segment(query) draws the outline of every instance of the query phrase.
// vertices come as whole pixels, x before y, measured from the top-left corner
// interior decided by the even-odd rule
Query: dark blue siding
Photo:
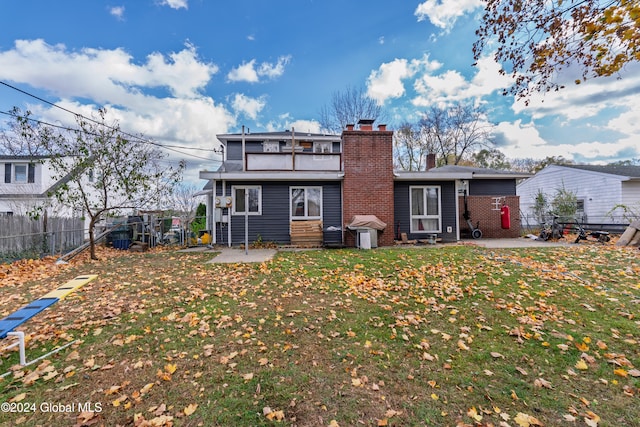
[[[341,223],[341,182],[306,182],[300,183],[278,182],[251,182],[231,183],[227,182],[226,194],[230,196],[232,187],[236,185],[243,186],[260,185],[262,189],[262,215],[249,215],[249,242],[254,242],[260,237],[263,242],[272,242],[280,244],[286,244],[290,242],[290,185],[317,186],[323,186],[323,224],[325,228],[332,225],[339,227]],[[232,245],[244,244],[245,236],[245,215],[231,215]],[[226,244],[228,235],[226,226],[221,233],[220,224],[217,225],[217,242]],[[340,243],[342,238],[341,233],[326,233],[327,243]],[[221,188],[216,192],[221,196]]]
[[[456,241],[457,237],[456,226],[456,219],[458,214],[456,208],[456,195],[454,182],[443,182],[417,181],[415,182],[396,182],[394,185],[394,232],[397,232],[399,227],[399,233],[407,233],[408,239],[424,239],[426,235],[417,233],[410,233],[411,225],[409,199],[409,187],[416,185],[435,185],[441,187],[441,202],[442,224],[442,231],[439,235],[444,242]],[[447,227],[451,227],[452,232],[447,234]]]
[[[227,141],[227,145],[226,150],[227,150],[226,157],[229,160],[242,160],[242,141]],[[260,141],[245,141],[245,149],[247,153],[263,152],[263,143]]]
[[[342,204],[341,199],[342,197],[340,181],[333,183],[323,183],[323,226],[325,230],[324,237],[324,244],[342,244],[342,231],[326,231],[326,227],[332,227],[342,228]]]
[[[484,195],[487,196],[497,196],[516,195],[516,183],[515,178],[511,180],[469,180],[469,195],[476,196]]]
[[[242,160],[242,146],[240,142],[234,142],[228,141],[230,142],[227,142],[226,150],[227,150],[226,154],[226,158],[229,160]]]

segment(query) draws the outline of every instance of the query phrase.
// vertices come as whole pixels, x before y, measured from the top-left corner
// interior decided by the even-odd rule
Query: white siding
[[[640,207],[640,181],[627,181],[622,183],[622,196],[621,203],[628,206],[635,207]]]
[[[575,193],[578,199],[583,199],[585,203],[585,212],[587,219],[591,218],[595,221],[601,221],[614,206],[622,202],[622,183],[621,178],[614,175],[552,165],[539,172],[533,177],[528,179],[517,186],[517,193],[520,197],[521,210],[524,214],[533,217],[533,206],[539,189],[546,194],[550,202],[558,189],[564,188]]]

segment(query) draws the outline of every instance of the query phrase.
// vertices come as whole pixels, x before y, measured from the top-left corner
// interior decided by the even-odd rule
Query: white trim
[[[318,220],[323,218],[323,190],[322,186],[290,186],[289,189],[290,196],[289,199],[289,203],[290,219],[294,221],[301,220]],[[293,208],[292,204],[293,192],[294,189],[300,189],[304,190],[304,209],[305,211],[303,216],[293,216]],[[319,190],[320,194],[320,206],[319,204],[320,211],[318,216],[314,215],[310,216],[308,213],[309,206],[308,199],[308,190],[312,189]]]
[[[236,197],[236,190],[241,189],[247,190],[256,189],[258,190],[258,212],[253,212],[249,211],[248,214],[250,216],[257,216],[262,215],[262,186],[258,185],[249,185],[245,186],[241,185],[235,185],[231,187],[232,204],[231,215],[245,215],[245,211],[236,211],[237,202]]]
[[[410,232],[417,234],[442,233],[442,190],[440,185],[415,185],[413,186],[409,186],[409,210]],[[436,189],[438,198],[438,211],[437,215],[426,215],[427,205],[427,199],[425,193],[425,189]],[[412,194],[414,189],[421,189],[423,192],[423,200],[424,206],[423,206],[425,214],[414,216],[412,212]],[[433,229],[415,230],[413,223],[414,219],[434,220],[437,219],[438,225],[437,229]]]
[[[266,172],[262,171],[252,172],[225,172],[199,171],[199,178],[209,180],[214,179],[219,180],[223,179],[233,181],[254,181],[258,180],[267,181],[307,181],[342,180],[344,177],[344,172],[328,172],[316,171],[312,172],[280,171]]]

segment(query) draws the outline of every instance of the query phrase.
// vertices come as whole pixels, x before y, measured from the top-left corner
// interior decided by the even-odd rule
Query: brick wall
[[[387,228],[378,237],[378,246],[388,246],[394,244],[394,232],[393,228],[394,210],[393,157],[392,131],[386,131],[384,127],[380,125],[379,130],[374,130],[369,126],[362,126],[360,130],[353,130],[350,126],[342,133],[344,178],[343,185],[343,216],[345,223],[349,222],[354,215],[376,215],[379,219],[387,224]],[[345,235],[346,245],[355,246],[354,238],[348,231]]]
[[[471,220],[474,225],[479,221],[479,227],[482,232],[482,238],[516,238],[521,236],[521,222],[519,204],[519,196],[512,195],[510,196],[503,196],[506,204],[510,210],[511,225],[510,229],[501,229],[501,212],[495,210],[495,196],[467,196],[468,209],[470,213]],[[469,228],[463,216],[464,210],[464,199],[460,196],[459,203],[460,210],[459,215],[461,233],[461,238],[470,238],[470,233]]]

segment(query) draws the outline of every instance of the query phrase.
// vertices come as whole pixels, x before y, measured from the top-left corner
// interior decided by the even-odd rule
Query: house
[[[47,203],[49,199],[47,192],[55,183],[48,167],[46,157],[18,156],[8,156],[0,155],[0,170],[4,172],[4,177],[0,182],[0,215],[25,215],[37,206]]]
[[[577,219],[583,222],[592,223],[605,223],[628,222],[622,216],[622,210],[611,213],[616,206],[622,205],[633,208],[637,213],[640,209],[640,166],[622,166],[574,165],[549,165],[530,178],[518,184],[516,192],[520,198],[521,207],[526,220],[536,224],[534,209],[536,196],[541,192],[546,195],[547,200],[552,200],[557,190],[564,189],[573,192],[577,197]]]
[[[216,135],[224,151],[222,166],[214,171],[200,171],[200,178],[207,180],[207,228],[213,230],[213,243],[232,245],[263,240],[283,244],[295,244],[304,234],[317,244],[354,246],[359,236],[358,227],[349,227],[357,216],[374,216],[387,226],[371,236],[372,247],[392,245],[404,232],[410,240],[437,238],[445,242],[456,242],[468,227],[464,219],[464,193],[473,222],[479,221],[485,237],[516,237],[520,235],[519,218],[513,216],[509,230],[501,227],[501,208],[508,205],[513,213],[520,212],[515,181],[530,175],[461,167],[432,168],[421,172],[402,172],[393,170],[393,132],[380,125],[374,130],[372,120],[361,120],[358,127],[349,124],[341,135],[298,133],[294,131]],[[431,156],[431,166],[435,166],[435,157]]]
[[[58,205],[50,194],[67,180],[69,176],[62,179],[55,179],[48,157],[44,156],[0,155],[0,171],[4,171],[4,179],[0,178],[0,215],[13,216],[11,215],[22,216],[27,215],[37,208],[51,208],[50,214],[61,217],[77,217],[82,216],[82,209]]]

